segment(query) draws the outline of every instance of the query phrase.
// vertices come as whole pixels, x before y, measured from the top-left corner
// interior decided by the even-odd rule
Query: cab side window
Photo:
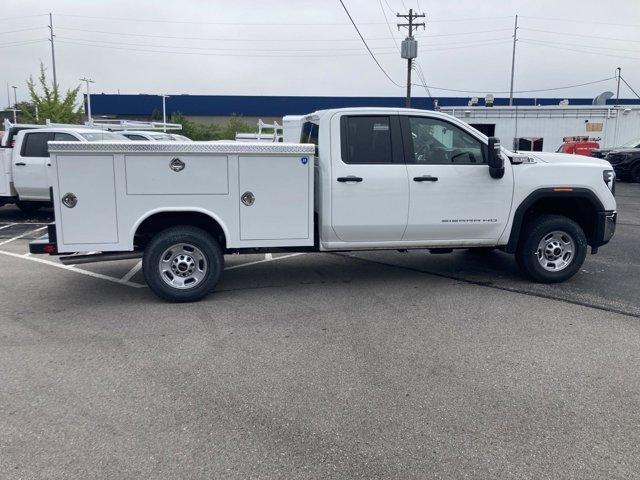
[[[21,156],[26,157],[49,157],[48,148],[48,141],[53,141],[54,134],[49,132],[34,132],[25,134],[21,152]]]
[[[394,158],[392,146],[392,134],[390,116],[347,116],[341,118],[342,154],[342,161],[347,164],[394,164]]]
[[[438,119],[423,117],[409,117],[408,122],[410,136],[409,147],[410,152],[407,163],[428,164],[472,165],[487,164],[486,146],[467,132],[452,124]]]

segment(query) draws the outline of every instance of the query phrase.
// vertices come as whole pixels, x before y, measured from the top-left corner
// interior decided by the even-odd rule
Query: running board
[[[73,255],[58,257],[62,264],[67,265],[72,265],[101,262],[123,260],[142,258],[144,252],[138,251],[131,252],[118,252],[102,253],[82,255]]]

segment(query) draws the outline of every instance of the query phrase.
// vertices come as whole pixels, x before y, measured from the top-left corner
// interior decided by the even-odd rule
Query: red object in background
[[[578,155],[591,156],[592,150],[601,148],[599,144],[595,139],[565,137],[564,142],[557,151],[559,153],[576,154]]]

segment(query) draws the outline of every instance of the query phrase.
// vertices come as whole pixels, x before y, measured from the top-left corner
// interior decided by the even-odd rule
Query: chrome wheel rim
[[[541,240],[536,251],[536,256],[543,269],[552,272],[557,272],[566,269],[572,262],[575,256],[575,242],[572,236],[563,231],[552,231],[544,236]]]
[[[207,274],[208,266],[205,255],[198,247],[188,243],[178,243],[166,249],[160,257],[159,266],[160,276],[166,284],[174,288],[181,289],[190,289],[195,287],[201,283]]]

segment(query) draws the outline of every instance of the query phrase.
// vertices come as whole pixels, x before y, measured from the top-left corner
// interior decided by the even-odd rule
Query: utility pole
[[[514,74],[515,63],[516,45],[517,39],[518,19],[518,15],[515,15],[515,21],[513,37],[512,63],[511,68],[510,94],[509,101],[509,106],[512,106],[513,102],[513,96]]]
[[[620,89],[621,71],[621,67],[617,67],[616,69],[617,75],[616,73],[617,79],[617,84],[616,101],[616,105],[620,104],[619,103],[619,93]]]
[[[397,24],[399,30],[404,27],[408,29],[408,35],[401,45],[401,57],[407,59],[407,83],[406,102],[405,104],[407,108],[411,108],[411,82],[412,60],[417,57],[417,42],[413,37],[413,31],[419,27],[425,28],[425,23],[414,23],[414,20],[418,18],[423,18],[427,15],[413,13],[413,9],[409,9],[408,15],[402,15],[397,13],[395,17],[407,19],[408,23]]]
[[[162,96],[162,100],[163,120],[163,132],[166,132],[166,98],[169,98],[169,96],[165,94],[163,94]]]
[[[17,86],[13,86],[11,87],[14,91],[14,108],[18,109],[17,108]]]
[[[7,108],[10,108],[11,104],[10,97],[10,89],[9,82],[6,83],[7,95]]]
[[[57,83],[56,66],[55,58],[54,37],[52,15],[53,14],[49,13],[49,20],[50,38],[49,40],[51,43],[52,67],[54,88],[57,88]]]
[[[87,111],[88,121],[89,125],[92,125],[91,103],[90,92],[90,83],[95,83],[92,79],[85,77],[86,78],[81,78],[80,81],[82,81],[86,83],[87,93]]]

